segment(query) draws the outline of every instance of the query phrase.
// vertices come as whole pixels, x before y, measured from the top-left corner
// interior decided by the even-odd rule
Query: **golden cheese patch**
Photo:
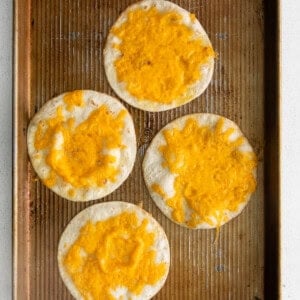
[[[35,135],[34,145],[37,150],[47,150],[46,161],[51,170],[49,176],[43,181],[49,188],[55,185],[58,176],[76,188],[89,187],[95,186],[100,187],[105,185],[107,181],[114,182],[119,171],[114,165],[117,158],[113,155],[108,154],[108,150],[125,147],[122,143],[122,131],[124,127],[124,118],[128,112],[122,109],[116,117],[111,113],[106,105],[103,105],[91,112],[86,120],[76,126],[73,117],[66,118],[63,113],[63,106],[59,106],[54,117],[39,122]],[[75,106],[83,106],[84,104],[82,91],[75,91],[64,96],[64,100],[67,106],[67,110],[72,111]],[[75,191],[70,189],[69,195],[74,195]]]
[[[172,209],[172,217],[176,222],[183,223],[192,228],[204,222],[212,226],[219,225],[227,221],[226,211],[230,211],[234,212],[238,210],[240,204],[246,201],[248,196],[256,189],[256,180],[254,174],[255,169],[257,165],[257,159],[253,152],[240,151],[238,148],[243,144],[244,138],[240,137],[232,142],[229,138],[235,129],[231,128],[223,130],[224,120],[222,117],[217,123],[214,129],[209,126],[200,126],[195,118],[187,120],[182,130],[177,128],[173,129],[167,129],[163,131],[166,144],[159,148],[164,160],[163,167],[168,169],[171,173],[176,174],[174,182],[174,195],[169,198],[162,193],[162,189],[158,182],[152,185],[151,189],[165,199],[167,205]],[[191,215],[187,216],[186,205]]]
[[[136,213],[130,212],[123,212],[123,213],[105,220],[94,223],[88,222],[81,228],[80,233],[75,242],[71,245],[63,259],[63,264],[76,287],[79,291],[84,299],[95,299],[104,300],[115,299],[112,292],[121,287],[125,287],[133,294],[138,295],[142,292],[145,286],[156,284],[166,273],[168,269],[166,263],[156,263],[156,251],[154,250],[155,232],[149,232],[147,228],[148,220],[139,221]]]
[[[67,106],[66,107],[67,110],[72,112],[75,106],[80,106],[80,107],[84,106],[83,95],[83,90],[74,90],[76,91],[66,93],[64,96],[64,101]]]
[[[160,12],[157,8],[153,7],[147,10],[143,9],[138,9],[128,12],[127,20],[119,26],[112,28],[111,33],[120,39],[121,42],[114,45],[121,53],[120,57],[115,61],[115,65],[118,81],[124,82],[128,92],[139,100],[149,100],[161,103],[168,104],[175,100],[182,104],[187,96],[188,88],[198,80],[201,79],[200,66],[204,64],[215,55],[211,46],[206,46],[199,37],[195,38],[195,34],[192,29],[183,23],[182,16],[174,11]]]

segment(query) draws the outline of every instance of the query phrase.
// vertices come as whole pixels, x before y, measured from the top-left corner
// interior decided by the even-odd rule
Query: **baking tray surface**
[[[15,5],[14,153],[14,299],[72,299],[59,276],[56,259],[59,237],[70,220],[83,209],[95,203],[114,200],[135,203],[143,202],[143,207],[155,217],[165,230],[171,245],[171,269],[165,285],[154,299],[276,299],[279,295],[279,238],[278,233],[279,225],[279,90],[278,1],[234,0],[229,1],[213,0],[180,0],[173,1],[196,15],[206,30],[218,55],[212,81],[205,93],[189,104],[169,111],[157,113],[144,112],[126,105],[133,117],[135,123],[138,145],[137,159],[132,173],[122,186],[104,199],[87,203],[74,203],[61,198],[50,191],[37,179],[28,159],[26,144],[26,131],[30,119],[46,101],[63,92],[78,89],[91,89],[115,96],[105,77],[103,66],[103,49],[109,29],[122,11],[136,1],[122,0],[63,0],[16,0]],[[142,178],[141,164],[149,142],[162,127],[177,117],[196,112],[205,112],[219,114],[231,119],[239,125],[254,148],[259,160],[257,190],[242,214],[221,228],[218,244],[214,243],[215,230],[188,230],[169,221],[159,210],[150,198]]]

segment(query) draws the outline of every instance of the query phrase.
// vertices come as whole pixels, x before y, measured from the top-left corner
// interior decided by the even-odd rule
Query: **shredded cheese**
[[[152,190],[161,196],[172,210],[172,217],[176,222],[184,223],[190,227],[194,227],[204,222],[213,226],[218,226],[227,220],[226,212],[230,211],[235,212],[246,199],[256,188],[256,181],[253,172],[257,165],[257,160],[254,154],[249,152],[243,152],[238,149],[243,142],[243,136],[234,141],[230,141],[230,137],[234,130],[233,127],[223,131],[224,119],[220,119],[214,128],[207,126],[200,126],[195,119],[191,118],[186,123],[182,130],[176,128],[163,131],[166,144],[159,149],[163,156],[163,167],[168,169],[171,173],[175,174],[174,188],[175,192],[174,196],[169,198],[162,192],[162,187],[157,183],[151,186]]]
[[[206,46],[200,38],[196,38],[192,29],[183,23],[181,15],[174,11],[160,12],[157,8],[153,7],[147,10],[137,9],[129,12],[127,20],[118,27],[113,27],[111,32],[120,39],[121,43],[115,43],[114,47],[120,51],[121,55],[115,62],[115,66],[117,74],[118,80],[125,83],[127,91],[139,100],[148,100],[161,103],[170,103],[175,100],[182,104],[187,96],[188,87],[201,78],[200,70],[200,66],[206,63],[208,59],[215,56],[213,49],[209,46]],[[195,16],[191,14],[191,19],[195,21]]]
[[[112,115],[106,106],[102,105],[91,113],[86,120],[77,126],[74,125],[74,118],[65,118],[63,112],[63,107],[59,106],[55,117],[40,121],[35,136],[35,148],[38,150],[47,150],[46,162],[51,170],[49,176],[43,182],[49,187],[54,186],[58,177],[69,183],[74,187],[79,187],[104,186],[107,181],[114,182],[119,171],[114,164],[116,159],[114,155],[108,154],[109,150],[124,147],[122,143],[122,131],[124,127],[124,118],[127,113],[124,109],[116,116]],[[76,91],[67,94],[64,98],[68,110],[72,112],[75,106],[84,106],[82,91]],[[68,192],[70,196],[75,194],[74,188]],[[62,139],[62,143],[58,143],[58,139]]]
[[[138,295],[141,293],[146,285],[152,285],[156,283],[163,277],[167,270],[166,263],[156,263],[156,252],[154,249],[155,233],[148,231],[147,226],[148,222],[146,219],[140,222],[135,213],[125,212],[114,217],[95,223],[87,222],[81,229],[78,237],[68,250],[63,260],[63,264],[78,290],[79,290],[84,299],[91,299],[106,300],[115,299],[112,292],[121,287],[127,288],[129,292]]]

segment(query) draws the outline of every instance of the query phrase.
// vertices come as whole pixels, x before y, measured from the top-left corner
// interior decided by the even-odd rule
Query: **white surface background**
[[[282,226],[281,230],[282,240],[282,299],[291,299],[296,300],[300,299],[300,230],[300,117],[300,59],[299,55],[300,39],[300,0],[282,0],[282,135],[282,185],[281,189],[282,198],[281,202],[282,220]]]
[[[281,228],[282,240],[282,299],[291,299],[296,300],[300,299],[300,290],[299,286],[300,278],[300,190],[300,144],[300,50],[300,0],[282,0],[282,118],[282,224]],[[12,44],[12,0],[0,0],[0,100],[0,299],[11,299],[11,258],[11,218],[12,198],[11,189],[12,129]]]
[[[12,144],[12,0],[0,0],[0,299],[6,300],[11,298],[11,289],[12,285],[11,280],[12,250],[11,245],[11,232],[12,200]]]

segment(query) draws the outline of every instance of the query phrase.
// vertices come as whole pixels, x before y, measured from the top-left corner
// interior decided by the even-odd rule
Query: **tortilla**
[[[199,22],[194,16],[184,9],[173,3],[168,1],[158,0],[145,0],[129,6],[120,16],[109,33],[104,51],[104,65],[107,78],[112,88],[118,96],[131,105],[142,110],[151,111],[165,111],[180,106],[189,102],[201,95],[210,83],[212,77],[214,66],[214,56],[211,43],[205,31]],[[141,9],[146,11],[152,8],[153,6],[160,12],[167,13],[174,12],[182,16],[182,24],[183,24],[192,31],[193,36],[192,40],[201,40],[202,45],[211,50],[212,54],[204,61],[199,66],[199,71],[200,77],[188,84],[187,89],[176,98],[167,103],[153,101],[153,99],[139,98],[128,91],[126,83],[118,80],[118,76],[115,64],[122,55],[121,51],[114,46],[123,42],[113,33],[114,29],[118,28],[123,24],[127,22],[128,14],[138,9]],[[166,71],[162,74],[163,78],[159,82],[166,79],[170,72],[169,72],[172,67],[170,66],[166,67]],[[179,55],[174,53],[167,56],[170,57],[178,55],[178,59],[183,60]],[[136,36],[136,40],[140,41],[142,34]],[[159,51],[163,49],[163,45],[157,50]],[[189,77],[185,74],[181,74],[181,76]],[[153,80],[148,81],[153,85]],[[167,45],[165,49],[171,49]],[[188,40],[187,42],[183,44],[187,46]],[[166,93],[168,93],[168,88],[166,88]],[[153,64],[157,63],[155,60]]]
[[[163,213],[172,221],[182,226],[195,229],[206,229],[219,227],[240,214],[247,204],[256,186],[256,157],[251,146],[239,128],[233,121],[214,114],[199,113],[185,116],[177,119],[167,125],[155,136],[146,152],[143,164],[143,172],[146,185],[153,200]],[[181,196],[184,214],[183,219],[180,223],[174,214],[177,208],[170,207],[170,200],[175,194],[175,182],[180,180],[178,173],[172,173],[169,165],[165,158],[166,142],[165,135],[168,130],[171,136],[173,131],[182,132],[188,121],[195,121],[198,127],[202,127],[207,126],[212,132],[218,125],[221,119],[223,123],[221,130],[222,134],[229,129],[233,131],[229,134],[229,138],[230,143],[241,142],[227,155],[240,155],[252,158],[245,160],[250,166],[242,173],[249,182],[249,192],[245,191],[242,199],[237,199],[236,205],[235,209],[230,209],[229,204],[226,204],[221,211],[213,211],[217,214],[207,216],[206,221],[200,220],[191,226],[190,222],[192,214],[197,214],[194,209],[188,204],[189,194],[183,186],[185,196]],[[191,168],[195,168],[195,173],[193,177],[198,177],[206,171],[196,171],[208,162],[200,162],[204,155],[205,147],[202,147],[193,157]],[[178,145],[177,152],[173,152],[174,157],[174,161],[180,165],[182,160],[185,164],[184,157],[180,158],[178,152],[185,140],[178,140]],[[183,178],[186,184],[191,184],[193,189],[193,193],[201,196],[201,191],[198,186],[193,185],[193,179]],[[191,142],[191,147],[199,147],[196,145],[201,143],[201,136],[200,135],[195,142]],[[222,175],[222,171],[211,171],[218,172],[213,175],[218,177],[220,172],[222,180],[226,179],[227,173]],[[213,190],[205,191],[207,198],[204,199],[211,199],[210,196],[213,195]],[[222,182],[215,185],[217,190],[222,184],[226,189],[227,185]],[[222,169],[227,169],[227,161],[223,161]],[[217,160],[216,155],[221,155],[216,153],[214,157],[205,158],[211,160]],[[242,172],[238,168],[233,172]],[[239,184],[243,185],[246,182],[240,181]],[[218,181],[212,180],[213,185]],[[228,195],[233,191],[228,190]],[[238,192],[239,186],[235,186]],[[239,165],[243,167],[242,161]],[[209,203],[214,203],[212,199]],[[204,177],[203,181],[207,180]],[[250,183],[252,187],[250,190]],[[199,201],[198,197],[196,202]]]
[[[136,154],[136,138],[132,118],[124,106],[116,98],[95,91],[85,90],[62,94],[46,103],[32,119],[28,127],[27,139],[28,151],[33,167],[43,183],[60,196],[73,201],[87,201],[101,198],[117,189],[128,177],[133,167]],[[120,140],[120,145],[113,145],[113,141],[109,141],[109,135],[99,138],[100,131],[111,130]],[[100,174],[100,166],[103,170],[103,176],[105,176],[105,171],[110,172],[107,178],[101,178],[101,184],[97,178]],[[82,131],[75,142],[72,142],[79,127]],[[71,151],[66,141],[66,135],[70,139],[69,143],[72,147]],[[99,131],[93,137],[93,126]],[[118,131],[114,128],[117,123],[120,127]],[[110,148],[104,145],[108,143],[112,144]],[[106,124],[102,127],[102,117]],[[122,121],[115,121],[122,117]],[[86,130],[81,127],[86,125]],[[49,128],[53,129],[52,133]],[[67,164],[63,164],[66,160]]]
[[[125,287],[120,286],[114,290],[110,290],[111,294],[115,295],[115,299],[151,299],[163,286],[168,275],[170,260],[170,252],[168,240],[162,228],[154,218],[148,213],[138,206],[128,203],[127,202],[115,202],[108,202],[94,205],[82,211],[71,220],[61,236],[58,248],[58,264],[61,277],[68,289],[75,299],[83,299],[83,296],[77,288],[66,268],[64,262],[65,257],[71,247],[76,241],[80,233],[80,229],[88,222],[95,224],[100,221],[104,222],[113,218],[123,213],[134,213],[141,223],[146,219],[148,222],[146,230],[155,234],[155,238],[152,250],[156,251],[156,263],[162,263],[166,265],[165,273],[159,281],[152,285],[146,285],[139,294],[132,293]],[[108,243],[109,235],[103,242],[102,244]],[[101,264],[105,258],[100,258]],[[137,265],[138,270],[142,267]],[[86,253],[81,249],[81,253]],[[90,243],[88,239],[86,243]],[[115,270],[110,271],[115,273]]]

